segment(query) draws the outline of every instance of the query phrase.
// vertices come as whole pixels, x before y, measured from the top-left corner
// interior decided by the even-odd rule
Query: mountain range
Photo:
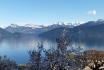
[[[34,36],[38,36],[42,38],[53,39],[55,40],[56,38],[60,37],[60,35],[64,32],[62,31],[66,30],[66,35],[70,40],[75,41],[79,41],[79,39],[84,42],[85,41],[93,42],[96,41],[100,41],[104,42],[104,20],[100,20],[102,19],[95,21],[89,21],[83,24],[78,25],[76,26],[68,24],[67,25],[65,24],[55,24],[47,26],[39,25],[33,25],[27,24],[23,26],[15,25],[17,24],[12,24],[9,26],[3,29],[4,28],[0,28],[0,38],[14,37],[27,36],[31,36],[29,35]]]
[[[38,35],[44,32],[49,31],[55,28],[64,27],[62,26],[67,26],[69,25],[61,24],[55,24],[47,26],[39,25],[35,25],[27,24],[23,26],[20,26],[15,24],[11,24],[11,25],[5,28],[5,30],[11,33],[16,33],[29,34],[33,34]]]
[[[72,28],[68,28],[64,27],[56,28],[52,30],[45,32],[41,34],[40,33],[40,37],[44,38],[53,39],[55,40],[56,38],[60,37],[60,36],[65,28],[66,30],[66,35],[69,39],[73,41],[77,41],[78,43],[78,41],[85,42],[86,42],[86,41],[91,43],[92,42],[98,42],[99,41],[104,42],[104,20],[100,20],[102,19],[95,21],[90,21],[80,25],[76,26]]]
[[[58,24],[48,25],[50,26],[37,25],[27,24],[23,26],[20,26],[16,24],[12,24],[9,26],[5,28],[0,28],[0,38],[7,38],[8,36],[13,37],[19,37],[23,36],[21,37],[28,36],[37,36],[45,32],[52,30],[56,28],[64,27],[68,26],[66,27],[74,27],[71,25],[59,24],[58,22]]]

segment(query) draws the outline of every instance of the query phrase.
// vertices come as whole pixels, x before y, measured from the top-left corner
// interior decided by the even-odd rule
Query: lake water
[[[42,40],[38,38],[34,38],[28,37],[30,38],[18,38],[4,39],[0,41],[0,56],[4,56],[5,55],[9,58],[14,60],[19,64],[27,63],[29,60],[29,53],[27,53],[31,50],[37,49],[36,48],[39,42],[43,41]],[[50,46],[55,46],[55,44],[51,44],[53,43],[46,40],[45,39],[43,43],[45,44],[43,44],[47,50],[49,47]]]
[[[29,37],[25,38],[13,38],[0,40],[0,55],[3,56],[5,55],[9,58],[14,60],[19,64],[21,64],[28,63],[29,59],[29,54],[27,53],[31,50],[36,49],[36,47],[38,44],[38,43],[42,41],[42,40],[38,38],[33,38],[31,37],[27,38]],[[84,49],[86,49],[91,48],[89,49],[93,48],[100,49],[102,50],[103,46],[91,45],[86,45],[83,43],[84,44],[80,43],[82,44],[76,43],[72,43],[72,45],[70,46],[76,47],[77,44],[77,46],[79,45]],[[46,49],[49,49],[49,47],[55,47],[56,46],[55,42],[49,41],[50,40],[45,40],[44,39],[43,44]]]

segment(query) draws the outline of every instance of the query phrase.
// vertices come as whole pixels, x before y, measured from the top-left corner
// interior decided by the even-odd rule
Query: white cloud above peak
[[[89,12],[88,10],[88,15],[92,16],[96,16],[97,13],[96,10],[90,10]]]

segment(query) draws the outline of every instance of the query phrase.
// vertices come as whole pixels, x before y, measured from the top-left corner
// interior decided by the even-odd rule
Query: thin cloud
[[[96,10],[90,10],[89,12],[88,10],[88,15],[95,16],[96,16],[97,12],[96,14]]]

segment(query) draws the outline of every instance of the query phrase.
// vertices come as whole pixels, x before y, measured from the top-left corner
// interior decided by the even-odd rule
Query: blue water
[[[15,38],[11,39],[4,39],[0,41],[0,56],[4,56],[5,55],[9,58],[16,61],[18,64],[22,64],[30,62],[29,61],[29,53],[27,53],[31,50],[36,49],[37,46],[40,41],[40,39],[32,38],[24,38],[22,39]],[[47,50],[49,47],[50,44],[51,47],[51,44],[48,43],[50,42],[48,41],[44,41],[44,44]]]
[[[41,43],[42,40],[38,38],[14,38],[12,39],[6,39],[0,40],[0,56],[4,56],[5,55],[9,58],[16,61],[18,64],[22,64],[30,62],[29,61],[29,53],[27,53],[31,50],[36,49],[37,46],[40,41]],[[75,43],[70,46],[76,47],[76,44],[78,46],[79,45],[85,49],[85,50],[89,48],[90,48],[94,49],[92,48],[101,49],[104,47],[102,46],[103,47],[99,47],[95,45],[96,46],[91,46],[83,44],[77,44],[79,43],[75,44]],[[45,49],[49,49],[51,47],[55,47],[56,45],[56,44],[48,40],[43,40],[43,45],[45,46]]]

